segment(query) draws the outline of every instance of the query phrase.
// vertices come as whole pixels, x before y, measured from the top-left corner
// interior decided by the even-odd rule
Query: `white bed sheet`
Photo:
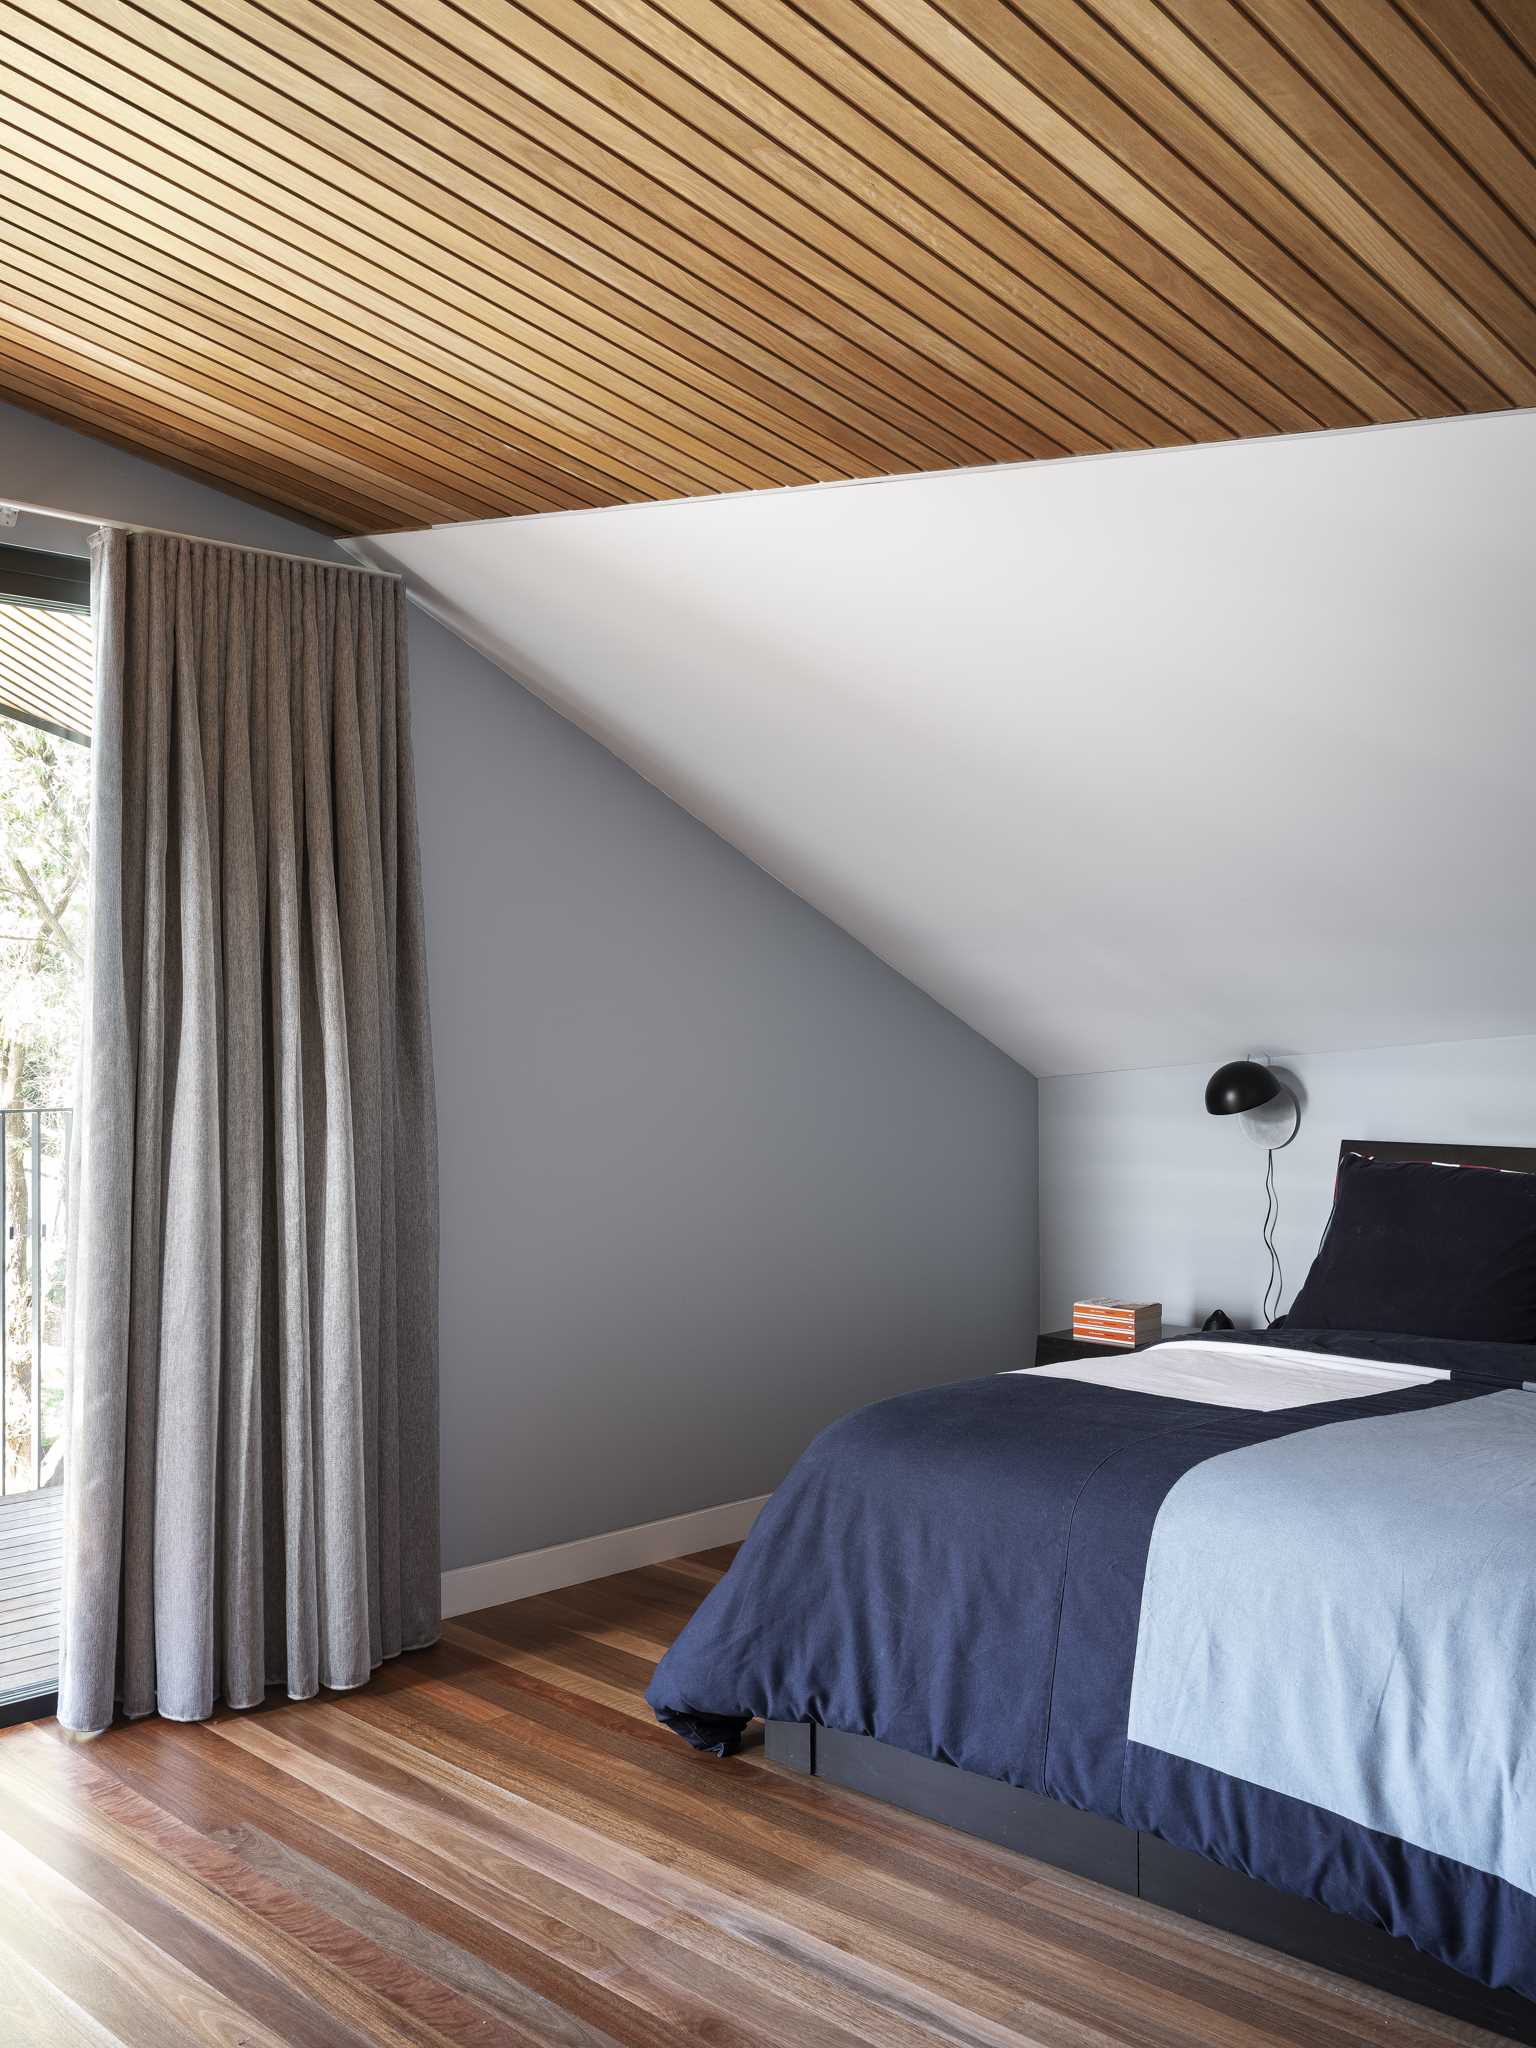
[[[1375,1362],[1272,1347],[1187,1339],[1168,1342],[1144,1351],[1013,1370],[1219,1406],[1270,1412],[1400,1390],[1449,1377],[1445,1370]]]

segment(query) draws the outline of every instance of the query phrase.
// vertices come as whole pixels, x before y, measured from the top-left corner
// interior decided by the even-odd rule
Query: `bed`
[[[661,1721],[696,1747],[728,1755],[760,1716],[770,1756],[1536,2045],[1536,1393],[1536,1151],[1345,1142],[1334,1216],[1297,1305],[1316,1321],[1166,1343],[1141,1353],[1010,1372],[879,1402],[824,1431],[765,1507],[735,1562],[659,1666],[648,1696]],[[1370,1305],[1372,1326],[1339,1326],[1350,1303]]]

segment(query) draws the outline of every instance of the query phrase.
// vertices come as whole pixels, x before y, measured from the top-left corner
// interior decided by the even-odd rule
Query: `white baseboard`
[[[445,1572],[442,1578],[442,1613],[447,1618],[648,1565],[744,1538],[766,1500],[767,1495],[725,1504]]]

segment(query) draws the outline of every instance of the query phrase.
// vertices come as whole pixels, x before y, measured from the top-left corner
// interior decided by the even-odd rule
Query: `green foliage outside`
[[[85,938],[90,749],[0,714],[0,1108],[6,1110],[4,1158],[4,1491],[13,1492],[33,1485],[34,1428],[41,1426],[38,1460],[41,1483],[58,1483],[63,1399],[63,1306],[66,1236],[67,1109],[74,1099]],[[41,1389],[41,1416],[34,1415],[34,1375]],[[34,1180],[34,1121],[38,1132],[39,1176]],[[40,1271],[34,1255],[37,1223],[42,1230]],[[52,1112],[38,1119],[9,1112],[30,1109]],[[39,1295],[41,1306],[41,1352],[37,1344]]]

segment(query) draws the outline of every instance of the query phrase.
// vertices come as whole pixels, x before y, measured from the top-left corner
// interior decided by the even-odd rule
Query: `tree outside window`
[[[85,935],[90,750],[80,740],[21,717],[4,715],[0,696],[0,1109],[4,1110],[3,1492],[60,1482],[64,1391],[64,1305],[69,1127],[79,1038]],[[30,612],[0,600],[0,689],[8,663],[34,663],[38,623],[89,672],[89,621],[71,614]]]

